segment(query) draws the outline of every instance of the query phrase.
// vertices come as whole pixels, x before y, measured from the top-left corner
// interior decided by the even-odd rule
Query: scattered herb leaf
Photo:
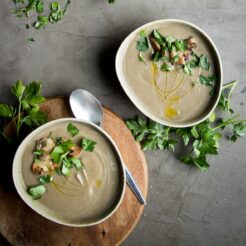
[[[76,136],[79,132],[79,129],[71,123],[70,122],[67,126],[67,130],[71,135],[72,137]]]
[[[96,143],[96,142],[87,138],[83,138],[81,145],[82,149],[86,151],[91,152],[94,150]]]

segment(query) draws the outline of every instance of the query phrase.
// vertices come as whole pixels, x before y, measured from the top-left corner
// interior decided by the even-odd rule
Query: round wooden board
[[[89,246],[104,246],[118,245],[129,235],[136,225],[143,211],[144,206],[140,204],[127,185],[126,192],[122,204],[114,214],[104,222],[95,226],[80,228],[75,228],[63,226],[52,222],[42,217],[28,207],[21,199],[15,191],[6,189],[0,184],[0,216],[1,220],[0,227],[0,232],[11,244],[21,246],[32,246],[53,245],[66,246],[70,245]],[[102,127],[113,139],[117,145],[121,153],[126,164],[132,173],[146,198],[147,193],[148,182],[147,167],[145,157],[139,146],[135,141],[123,120],[108,109],[104,107],[104,115]],[[50,99],[41,105],[41,110],[47,114],[50,120],[67,117],[72,117],[67,98],[60,98],[54,98]]]

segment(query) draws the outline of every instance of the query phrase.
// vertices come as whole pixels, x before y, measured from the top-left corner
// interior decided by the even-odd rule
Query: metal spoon
[[[73,113],[76,118],[88,121],[100,126],[103,118],[103,110],[101,105],[99,101],[92,94],[85,90],[80,89],[76,89],[78,90],[73,91],[70,96],[70,105]],[[126,179],[127,183],[140,202],[141,204],[146,205],[146,202],[136,182],[128,169],[126,165],[124,165],[126,174]]]

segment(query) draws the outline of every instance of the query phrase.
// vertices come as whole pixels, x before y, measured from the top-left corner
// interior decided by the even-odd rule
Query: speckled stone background
[[[246,118],[246,64],[245,60],[246,50],[246,1],[242,0],[175,0],[116,0],[115,5],[108,5],[106,0],[87,0],[73,1],[62,23],[55,25],[50,25],[44,30],[37,31],[32,28],[28,30],[25,27],[26,19],[17,19],[10,13],[14,6],[11,0],[0,0],[0,101],[6,103],[11,102],[10,86],[17,80],[21,79],[25,81],[38,80],[43,81],[44,96],[68,95],[73,89],[84,88],[95,94],[103,104],[109,107],[123,118],[132,117],[140,113],[133,105],[122,90],[116,77],[114,67],[114,59],[116,51],[120,43],[127,34],[140,25],[153,20],[168,18],[178,18],[190,21],[202,28],[211,36],[218,48],[223,61],[224,73],[224,84],[235,79],[241,81],[234,92],[232,106]],[[236,144],[232,144],[224,138],[221,143],[219,156],[209,158],[211,166],[208,172],[202,173],[191,167],[180,164],[171,153],[164,151],[152,151],[146,153],[149,171],[149,189],[148,204],[140,222],[123,245],[163,246],[196,246],[200,245],[223,246],[246,246],[246,139],[240,139]],[[8,245],[2,237],[0,241],[3,245]],[[35,38],[35,43],[26,40],[29,38]]]

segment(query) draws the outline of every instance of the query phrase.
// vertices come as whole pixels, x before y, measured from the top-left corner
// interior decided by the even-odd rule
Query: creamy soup
[[[154,29],[158,30],[165,37],[169,36],[183,40],[192,37],[196,40],[197,45],[196,54],[206,56],[210,64],[209,71],[198,67],[192,69],[192,75],[184,72],[183,66],[176,66],[170,71],[163,71],[156,66],[153,61],[153,48],[140,54],[136,47],[140,35],[136,33],[129,46],[123,61],[123,69],[126,80],[136,97],[143,103],[145,110],[150,112],[156,116],[164,119],[169,122],[188,123],[203,117],[209,111],[213,105],[216,97],[211,95],[211,87],[199,84],[200,75],[209,76],[216,75],[218,80],[217,64],[214,59],[215,55],[214,51],[209,42],[201,33],[190,27],[181,23],[163,23],[153,25],[144,30],[148,37]],[[213,89],[215,95],[218,93],[219,87],[215,85]]]
[[[112,211],[112,209],[119,200],[122,193],[123,185],[123,172],[121,166],[120,161],[116,152],[110,141],[97,130],[91,126],[83,123],[73,122],[73,125],[80,131],[77,135],[73,137],[67,132],[67,124],[70,122],[61,122],[35,136],[26,147],[21,160],[21,172],[26,189],[37,184],[37,176],[32,172],[31,167],[34,158],[33,153],[36,147],[37,140],[47,137],[51,131],[52,138],[63,137],[71,140],[76,143],[80,142],[82,138],[86,138],[91,139],[96,142],[95,149],[91,152],[82,150],[77,158],[81,160],[84,168],[77,170],[73,167],[69,176],[58,175],[55,171],[50,173],[54,180],[50,183],[46,184],[46,193],[39,199],[34,201],[40,206],[57,219],[66,223],[90,223],[99,220]],[[79,179],[77,174],[80,173]]]

